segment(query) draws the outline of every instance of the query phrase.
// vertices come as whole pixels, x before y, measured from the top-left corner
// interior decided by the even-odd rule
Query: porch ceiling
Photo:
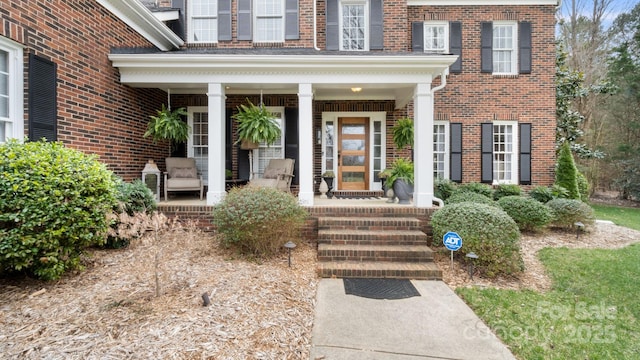
[[[416,84],[421,83],[429,84],[456,60],[456,55],[432,55],[407,53],[387,55],[357,55],[299,54],[283,55],[207,54],[179,53],[128,54],[112,53],[109,58],[120,73],[122,83],[133,87],[171,89],[171,93],[196,94],[205,94],[209,83],[222,83],[227,94],[249,94],[261,91],[266,94],[296,94],[300,83],[312,84],[316,100],[348,100],[352,99],[395,100],[398,109],[410,101]],[[361,87],[361,92],[353,92],[350,88]]]

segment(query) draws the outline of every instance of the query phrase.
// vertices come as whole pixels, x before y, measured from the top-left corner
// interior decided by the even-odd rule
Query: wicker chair
[[[276,188],[283,191],[290,192],[290,188],[293,176],[295,159],[286,159],[271,159],[264,171],[261,178],[253,178],[248,184],[248,186],[267,187]]]
[[[167,170],[164,174],[164,193],[165,201],[168,201],[168,192],[187,191],[200,191],[200,200],[203,200],[203,181],[202,176],[198,174],[196,163],[194,158],[166,158],[166,166]]]

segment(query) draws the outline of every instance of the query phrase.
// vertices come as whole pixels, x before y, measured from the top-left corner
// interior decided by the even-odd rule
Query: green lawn
[[[612,221],[618,225],[628,227],[636,230],[640,230],[640,208],[636,208],[620,207],[608,205],[592,204],[591,205],[595,212],[597,219],[608,220]]]
[[[540,257],[554,282],[553,290],[543,294],[530,291],[521,291],[486,289],[458,289],[458,293],[510,348],[516,357],[521,359],[640,359],[640,289],[638,282],[640,275],[640,244],[635,244],[626,248],[614,250],[560,249],[542,249]]]

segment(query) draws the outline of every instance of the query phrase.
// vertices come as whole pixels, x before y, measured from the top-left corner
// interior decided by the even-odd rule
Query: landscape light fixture
[[[283,247],[287,248],[288,252],[288,266],[291,267],[291,250],[295,248],[296,246],[296,244],[291,241],[289,241],[283,245],[285,246]]]
[[[474,261],[479,257],[478,255],[472,252],[469,253],[465,256],[470,259],[468,266],[468,270],[470,278],[473,280],[474,265]]]
[[[581,231],[584,231],[585,225],[581,222],[577,222],[573,225],[576,226],[576,239],[579,239],[579,235]]]

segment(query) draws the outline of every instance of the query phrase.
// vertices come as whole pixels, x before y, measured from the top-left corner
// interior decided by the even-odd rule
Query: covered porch
[[[381,190],[381,184],[376,174],[390,163],[388,127],[397,115],[394,110],[414,118],[414,136],[415,186],[412,207],[429,209],[433,203],[433,125],[434,117],[433,94],[445,85],[448,66],[456,60],[457,56],[406,53],[385,55],[305,51],[292,51],[284,56],[281,49],[276,56],[255,50],[224,52],[215,49],[205,53],[190,49],[168,53],[137,53],[115,52],[110,55],[110,59],[121,74],[121,82],[133,87],[159,88],[180,96],[206,97],[206,102],[199,111],[207,115],[205,136],[207,147],[205,181],[207,188],[205,206],[212,206],[221,201],[226,193],[225,169],[228,163],[227,152],[231,151],[228,137],[229,99],[248,96],[287,96],[295,100],[295,143],[287,144],[295,148],[297,194],[300,204],[308,207],[323,206],[323,200],[317,196],[319,175],[329,169],[342,175],[335,187],[339,190],[355,190],[347,179],[357,178],[363,190],[370,191]],[[346,139],[360,141],[366,150],[362,155],[351,154],[353,159],[363,156],[365,164],[364,175],[359,176],[347,167],[339,167],[349,154],[348,144],[342,150],[335,141],[341,136]],[[393,109],[355,111],[342,103],[362,104],[391,103]],[[355,129],[354,125],[367,129],[362,141],[348,136],[343,128]],[[366,206],[374,206],[372,202],[360,202]]]

